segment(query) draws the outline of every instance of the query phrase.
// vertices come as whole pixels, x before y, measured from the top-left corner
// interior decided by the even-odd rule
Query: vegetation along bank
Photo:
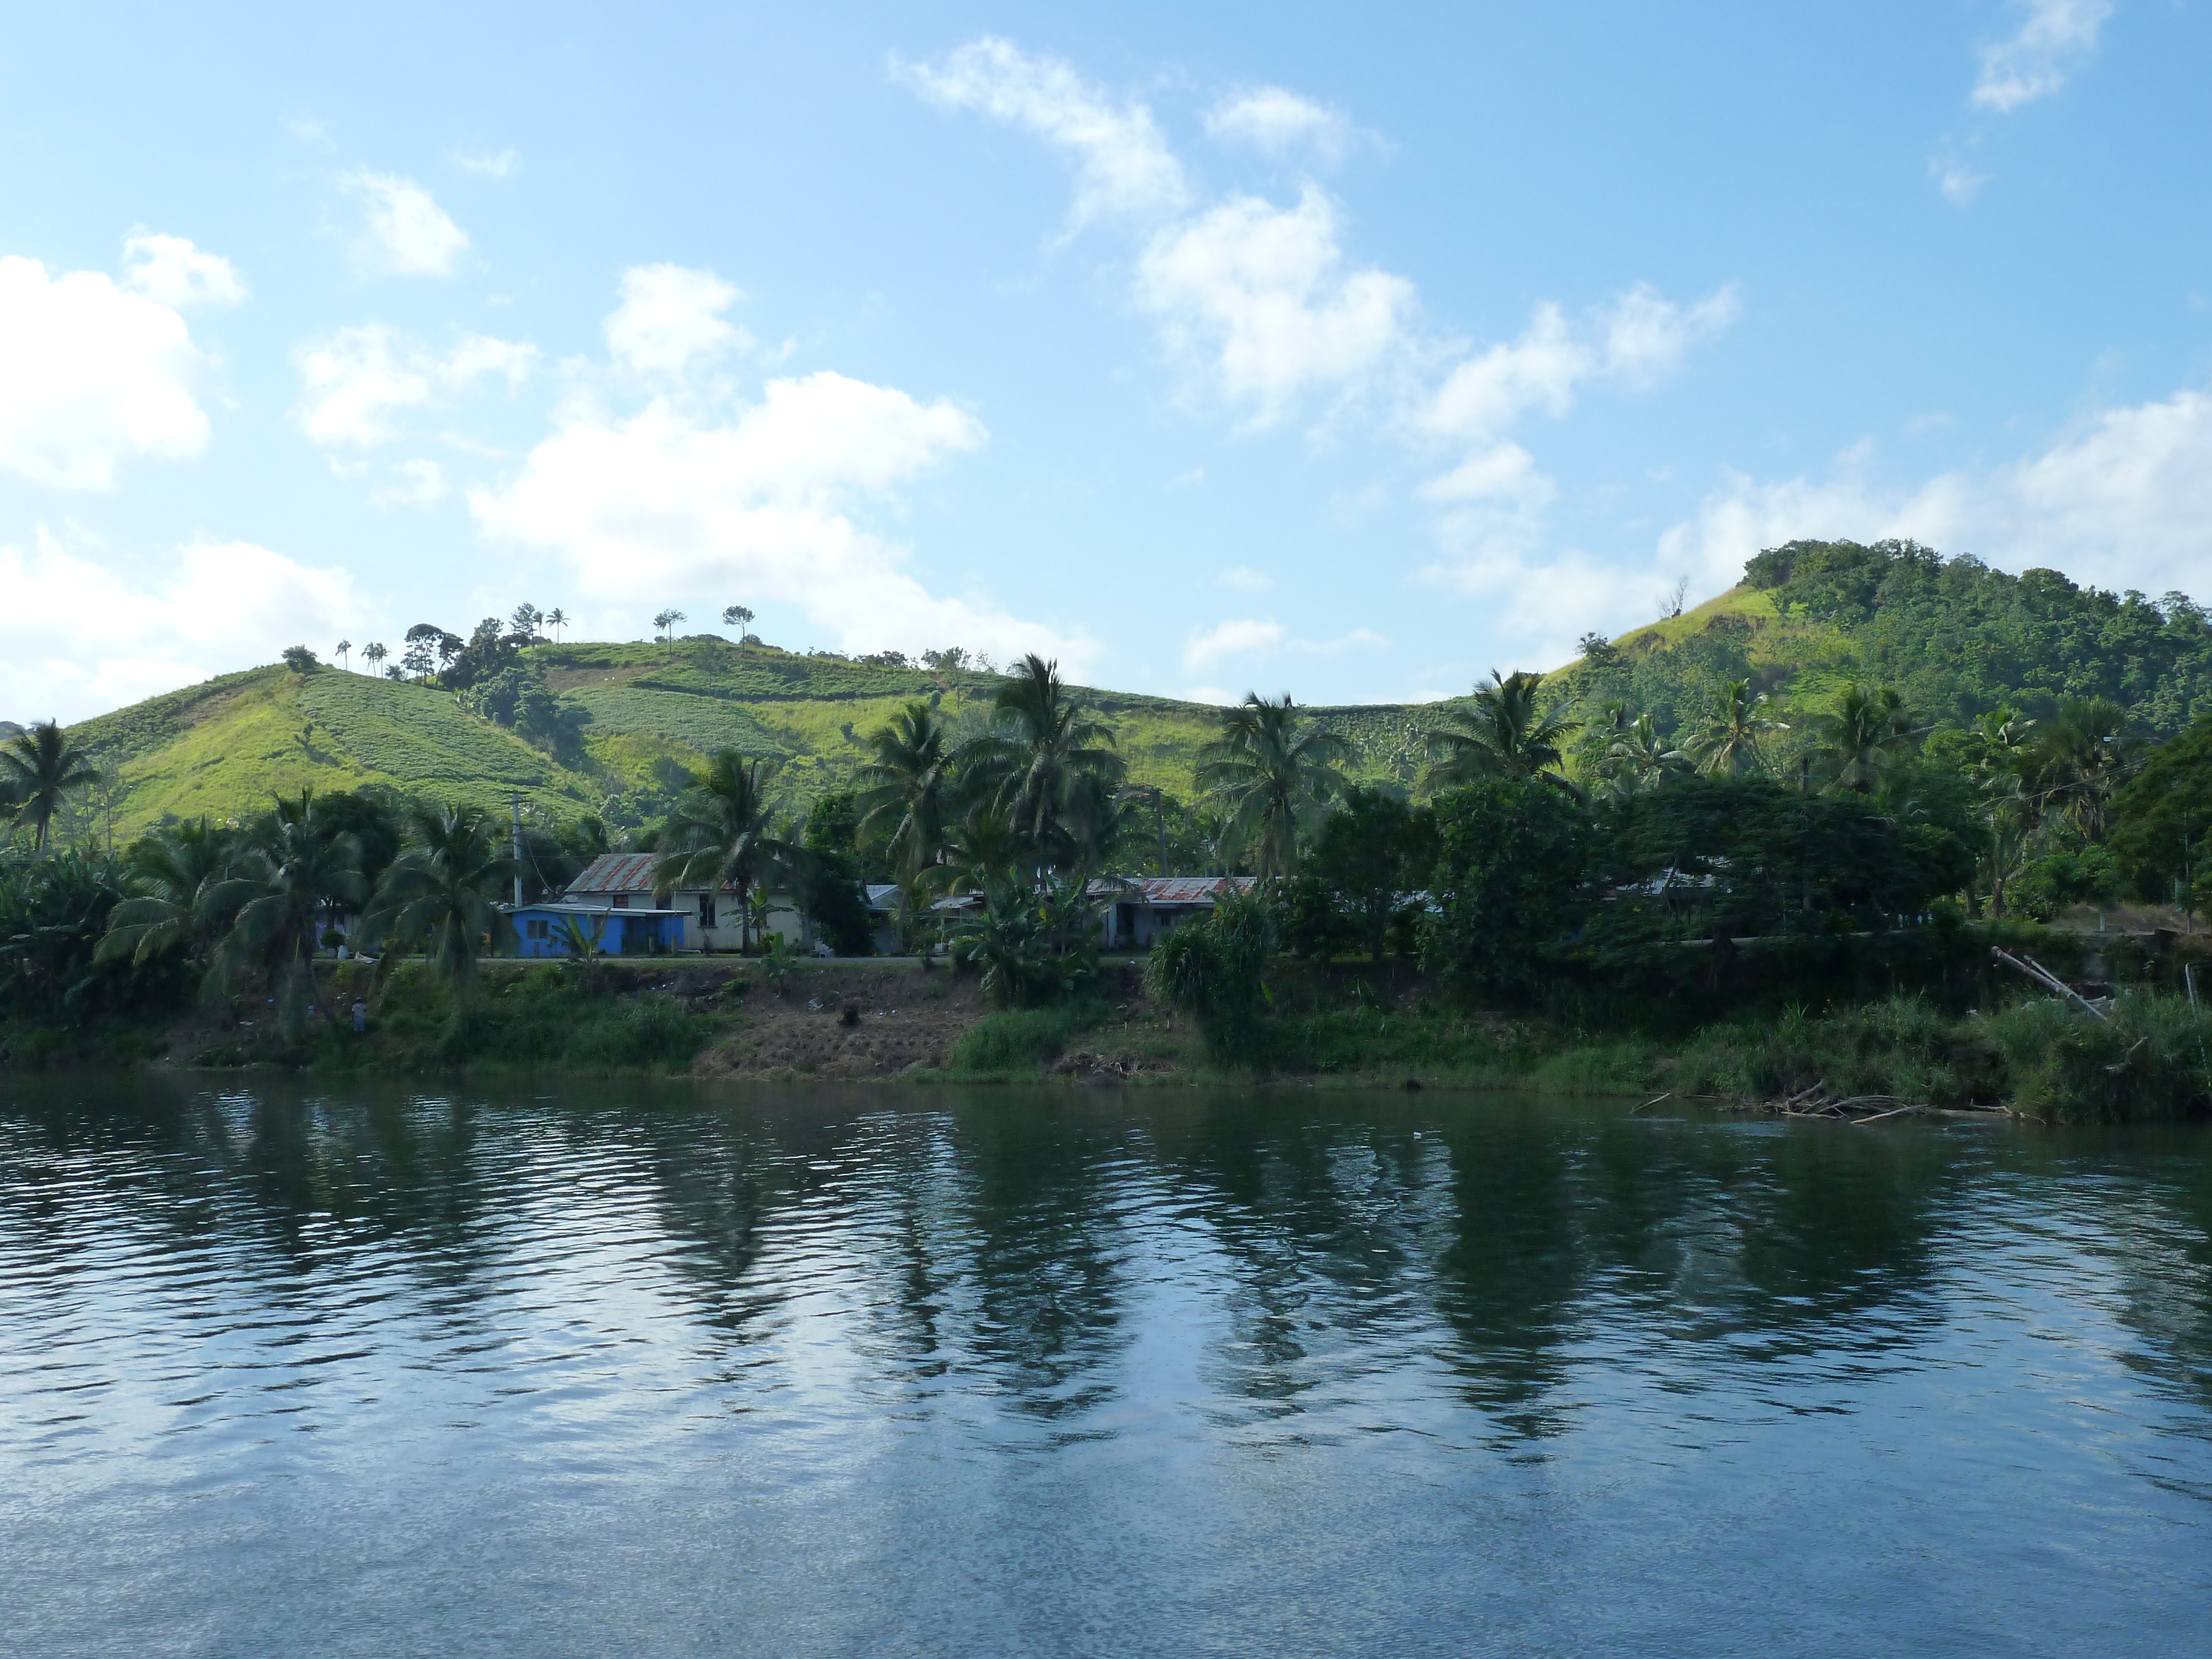
[[[2202,841],[2212,821],[2212,628],[2191,600],[2085,592],[2051,571],[2014,577],[1906,544],[1797,543],[1759,555],[1729,594],[1583,653],[1558,673],[1496,673],[1468,697],[1413,710],[1315,711],[1255,695],[1227,711],[1084,692],[1034,657],[1001,671],[957,649],[855,660],[697,637],[634,647],[555,645],[532,606],[464,640],[428,624],[384,678],[326,666],[312,653],[65,732],[45,722],[0,732],[0,776],[11,835],[0,860],[0,1048],[6,1063],[685,1070],[725,1076],[1254,1078],[1665,1092],[1778,1103],[1847,1100],[2098,1118],[2196,1115],[2212,1104]],[[608,960],[579,927],[557,962],[517,962],[506,901],[556,896],[593,856],[647,853],[658,890],[717,890],[744,917],[750,955]],[[1243,876],[1141,953],[1106,951],[1101,918],[1134,877]],[[179,754],[306,708],[264,767],[234,741],[234,793],[187,814]],[[896,890],[900,953],[873,958],[868,886]],[[376,701],[398,698],[409,740],[360,765]]]

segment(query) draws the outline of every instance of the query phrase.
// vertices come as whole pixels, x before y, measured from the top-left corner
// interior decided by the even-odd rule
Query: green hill
[[[109,798],[82,805],[123,838],[170,817],[234,816],[264,807],[272,795],[380,785],[404,793],[504,805],[517,791],[534,817],[602,816],[617,827],[647,823],[664,812],[681,775],[723,746],[777,758],[794,808],[842,782],[865,758],[863,738],[908,700],[933,700],[960,726],[982,724],[998,678],[975,671],[941,673],[697,638],[660,644],[539,644],[520,653],[519,664],[567,709],[586,716],[561,758],[478,711],[467,693],[326,667],[303,673],[276,665],[231,674],[81,723],[72,732],[115,773]],[[1085,700],[1114,722],[1133,780],[1187,796],[1194,751],[1215,730],[1209,706],[1103,690],[1085,690]],[[1353,744],[1355,774],[1369,781],[1410,782],[1419,765],[1415,710],[1361,706],[1313,711]]]
[[[947,672],[697,637],[668,644],[537,644],[511,655],[513,671],[550,696],[571,735],[556,754],[486,714],[483,695],[325,668],[303,673],[276,665],[227,676],[82,723],[75,732],[112,769],[113,786],[82,806],[124,837],[166,817],[257,811],[274,794],[380,784],[404,793],[502,805],[517,791],[537,817],[602,816],[616,827],[643,825],[664,812],[682,773],[723,746],[777,758],[794,809],[848,778],[864,757],[861,738],[908,699],[934,699],[957,726],[981,725],[997,678],[972,670]],[[2103,593],[2045,570],[2011,577],[1969,558],[1944,559],[1913,544],[1799,542],[1753,559],[1744,583],[1687,612],[1586,647],[1583,656],[1549,678],[1547,694],[1590,714],[1611,702],[1652,713],[1663,733],[1692,723],[1729,680],[1749,679],[1792,729],[1776,745],[1784,757],[1807,740],[1813,713],[1853,678],[1895,684],[1923,721],[1959,725],[2003,701],[2039,715],[2065,696],[2106,695],[2129,706],[2146,734],[2166,735],[2212,710],[2212,625],[2187,597]],[[1194,752],[1214,730],[1214,710],[1171,699],[1090,690],[1085,698],[1115,725],[1133,780],[1188,798]],[[1423,757],[1418,732],[1434,716],[1404,705],[1314,708],[1311,713],[1352,744],[1352,774],[1362,782],[1411,785]]]

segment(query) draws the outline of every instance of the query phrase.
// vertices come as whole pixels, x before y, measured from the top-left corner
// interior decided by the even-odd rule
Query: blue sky
[[[1459,693],[1491,668],[1556,665],[1582,633],[1634,626],[1679,576],[1699,596],[1728,586],[1750,552],[1796,535],[1909,536],[2011,569],[2051,564],[2105,586],[2212,591],[2212,22],[2175,0],[1969,0],[1934,5],[472,7],[389,5],[344,18],[271,8],[15,8],[0,37],[0,716],[74,718],[309,643],[321,652],[535,604],[574,617],[571,636],[642,638],[664,605],[706,627],[742,602],[764,638],[795,647],[1044,649],[1094,684],[1220,698],[1255,688],[1326,703]]]

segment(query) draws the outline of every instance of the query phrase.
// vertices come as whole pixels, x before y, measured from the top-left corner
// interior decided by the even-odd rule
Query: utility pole
[[[521,870],[522,852],[521,829],[520,815],[520,793],[518,789],[513,794],[513,817],[511,854],[515,866],[514,878],[514,904],[518,913],[523,904],[523,884]]]

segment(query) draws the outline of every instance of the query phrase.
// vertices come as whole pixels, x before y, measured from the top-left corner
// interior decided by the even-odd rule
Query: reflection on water
[[[424,1095],[374,1086],[209,1090],[142,1079],[0,1085],[0,1625],[40,1653],[765,1653],[2172,1652],[2194,1647],[2212,1613],[2212,1142],[2185,1129],[2063,1133],[1985,1123],[1850,1127],[1626,1115],[1619,1104],[1280,1091],[919,1093],[526,1084]]]

